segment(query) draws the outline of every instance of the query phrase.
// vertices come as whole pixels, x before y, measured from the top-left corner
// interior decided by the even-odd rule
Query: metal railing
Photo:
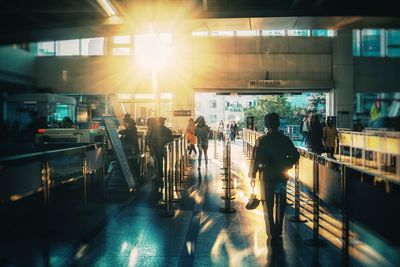
[[[82,199],[84,208],[87,206],[88,181],[91,173],[98,171],[101,173],[101,182],[104,186],[104,172],[103,151],[102,144],[98,143],[54,150],[0,158],[0,174],[1,178],[0,202],[5,203],[18,200],[38,192],[42,192],[46,206],[50,205],[52,189],[58,186],[72,182],[82,180],[83,186],[83,192]]]
[[[162,215],[168,217],[174,216],[175,212],[174,211],[173,202],[179,201],[179,192],[183,190],[182,185],[185,181],[185,169],[187,165],[187,142],[185,136],[182,135],[181,137],[175,139],[164,146],[163,167],[163,195],[164,211]]]
[[[234,198],[232,195],[232,191],[234,188],[231,169],[232,171],[231,152],[231,142],[227,139],[225,139],[223,149],[222,166],[221,170],[224,172],[222,172],[223,178],[221,179],[223,182],[223,187],[222,187],[224,194],[221,198],[224,200],[224,207],[220,208],[220,212],[225,213],[232,213],[236,212],[235,208],[232,207],[232,203],[231,202]]]
[[[288,185],[288,199],[294,206],[294,216],[289,220],[295,222],[302,222],[308,220],[313,232],[313,236],[307,243],[313,246],[323,245],[321,236],[342,249],[343,266],[348,266],[350,252],[362,248],[352,245],[357,235],[350,228],[350,222],[355,222],[368,226],[372,234],[383,236],[388,240],[396,243],[400,238],[400,232],[398,228],[400,218],[393,216],[393,210],[397,210],[393,201],[399,200],[400,181],[382,173],[374,172],[343,162],[313,153],[304,148],[297,147],[301,156],[299,161],[290,172],[292,178]],[[243,147],[243,153],[251,157],[256,139],[262,135],[254,131],[244,130]]]

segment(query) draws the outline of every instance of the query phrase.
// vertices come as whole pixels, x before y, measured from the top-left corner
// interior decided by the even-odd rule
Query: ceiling
[[[107,17],[106,13],[102,10],[96,0],[0,0],[0,44],[18,43],[34,41],[102,36],[120,34],[148,32],[150,23],[154,30],[162,32],[187,31],[241,30],[264,29],[306,29],[327,28],[331,29],[356,28],[400,28],[400,9],[396,8],[394,1],[388,0],[373,1],[369,0],[238,0],[110,0],[116,8],[118,13],[118,17]]]

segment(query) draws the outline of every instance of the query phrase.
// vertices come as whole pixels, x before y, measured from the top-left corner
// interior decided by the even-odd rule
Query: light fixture
[[[117,14],[116,9],[113,5],[109,0],[97,0],[98,3],[106,13],[109,17],[116,16]]]

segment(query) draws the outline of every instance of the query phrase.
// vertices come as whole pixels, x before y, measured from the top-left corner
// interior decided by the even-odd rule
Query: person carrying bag
[[[287,172],[298,160],[300,156],[297,150],[290,139],[278,130],[280,123],[279,115],[276,113],[270,113],[265,116],[265,125],[269,132],[257,140],[254,148],[254,152],[250,168],[251,185],[254,186],[256,174],[260,170],[260,177],[263,182],[263,186],[259,190],[264,193],[263,198],[264,217],[266,225],[266,230],[269,240],[276,241],[282,238],[283,222],[286,204],[286,186],[288,178]],[[276,217],[273,213],[275,205]],[[250,199],[254,198],[253,195]]]
[[[252,193],[249,199],[247,204],[246,205],[246,209],[251,210],[255,209],[259,206],[260,202],[260,199],[258,199],[255,193],[255,179],[252,179],[251,183],[250,184],[252,188]]]

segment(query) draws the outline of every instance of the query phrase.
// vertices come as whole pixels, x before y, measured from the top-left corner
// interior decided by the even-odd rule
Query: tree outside
[[[278,113],[281,118],[281,127],[284,127],[286,125],[299,125],[301,120],[305,115],[314,114],[319,114],[321,118],[325,118],[326,112],[326,98],[324,93],[312,93],[310,97],[308,97],[306,104],[299,106],[294,106],[288,101],[287,97],[280,95],[273,95],[260,97],[257,101],[257,105],[244,109],[245,117],[250,116],[254,116],[255,126],[258,131],[264,131],[264,116],[269,113],[274,112]]]

